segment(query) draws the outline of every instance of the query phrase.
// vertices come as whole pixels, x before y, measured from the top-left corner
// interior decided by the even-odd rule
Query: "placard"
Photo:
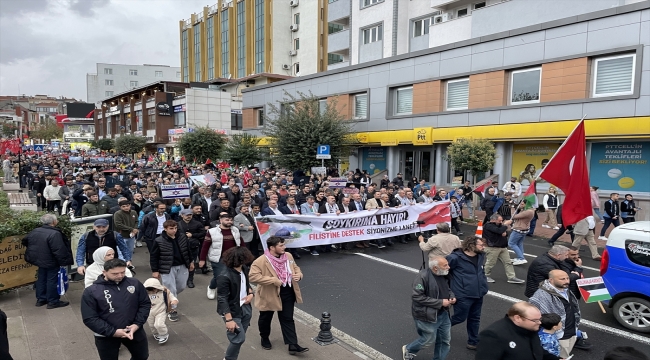
[[[347,178],[331,178],[329,181],[329,188],[344,188],[346,187],[348,182]]]
[[[608,291],[602,278],[603,277],[594,277],[592,278],[577,279],[576,283],[582,296],[583,300],[587,303],[609,300],[612,298]]]
[[[25,261],[25,257],[26,247],[20,243],[24,236],[11,236],[0,240],[0,290],[6,290],[36,282],[38,267]]]
[[[179,184],[161,185],[161,194],[163,199],[187,198],[191,197],[190,196],[190,189],[188,183],[182,183],[184,184]]]
[[[311,174],[314,175],[326,175],[327,171],[326,167],[311,167]]]

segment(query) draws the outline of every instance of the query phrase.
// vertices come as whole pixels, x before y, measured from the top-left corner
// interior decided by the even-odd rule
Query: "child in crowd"
[[[147,320],[152,332],[154,338],[161,345],[167,342],[169,336],[167,327],[165,323],[167,316],[169,312],[176,309],[179,300],[165,287],[161,284],[159,280],[155,278],[149,278],[143,283],[148,293],[152,305],[149,316]]]
[[[551,313],[547,314],[542,314],[541,319],[541,325],[538,334],[542,347],[547,351],[552,354],[556,356],[560,356],[560,345],[555,332],[561,329],[562,327],[561,317],[558,314]]]
[[[452,227],[456,230],[456,235],[463,235],[463,234],[460,229],[458,221],[460,216],[462,216],[462,211],[457,199],[455,196],[451,196],[450,201],[450,205],[451,223]]]

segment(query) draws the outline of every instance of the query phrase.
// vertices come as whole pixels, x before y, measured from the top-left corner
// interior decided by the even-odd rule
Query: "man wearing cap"
[[[82,235],[79,240],[76,256],[77,271],[80,275],[84,275],[85,271],[85,266],[90,265],[94,262],[93,258],[93,254],[99,247],[106,246],[111,247],[114,251],[118,255],[118,248],[122,259],[127,262],[127,266],[131,266],[132,249],[128,247],[126,242],[119,232],[112,231],[108,231],[109,223],[108,219],[96,219],[93,225],[93,230]]]
[[[205,237],[199,257],[199,267],[204,267],[206,258],[211,262],[213,271],[213,277],[207,289],[207,295],[208,299],[215,299],[217,284],[216,280],[220,273],[225,269],[225,265],[220,260],[223,253],[230,248],[241,246],[243,242],[238,228],[233,225],[233,218],[228,212],[222,212],[219,216],[219,226],[209,229]]]
[[[180,211],[181,221],[178,222],[178,231],[185,234],[189,243],[190,254],[193,262],[197,259],[200,248],[205,238],[206,230],[202,223],[193,218],[193,209],[184,209]],[[195,270],[190,270],[187,282],[187,286],[190,288],[195,288],[193,281]],[[200,205],[196,207],[200,209]]]
[[[120,234],[126,241],[129,249],[133,251],[135,244],[135,239],[138,232],[137,226],[138,224],[138,217],[137,212],[131,209],[131,204],[127,199],[123,198],[118,204],[120,209],[114,213],[113,219],[114,223],[114,230],[120,233]]]

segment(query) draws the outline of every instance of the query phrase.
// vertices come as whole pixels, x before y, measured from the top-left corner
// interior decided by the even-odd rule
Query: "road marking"
[[[595,268],[587,266],[582,266],[583,269],[586,269],[598,272],[600,272],[600,269]],[[529,257],[536,258],[539,256],[531,254],[524,253],[524,255]],[[512,250],[508,250],[510,253],[514,253],[514,251]]]
[[[594,329],[610,334],[615,335],[650,346],[650,338],[639,335],[615,328],[584,319],[582,319],[580,324],[583,324]],[[419,270],[400,264],[363,253],[357,253],[355,254],[381,263],[382,263],[414,273],[418,273]],[[515,298],[507,295],[491,291],[488,291],[488,295],[510,302],[519,302],[524,300]],[[534,255],[528,255],[535,257]]]
[[[347,349],[357,356],[363,359],[392,360],[392,358],[378,351],[364,343],[342,331],[332,326],[331,330],[332,334],[343,343],[354,349]],[[316,328],[320,328],[320,320],[304,311],[296,307],[294,310],[295,315],[308,325]]]

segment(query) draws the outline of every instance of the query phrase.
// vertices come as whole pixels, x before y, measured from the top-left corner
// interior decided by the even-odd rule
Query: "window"
[[[162,78],[163,76],[163,71],[155,71],[155,77],[157,77]]]
[[[125,129],[126,134],[130,134],[131,132],[131,114],[129,113],[127,114],[125,114],[125,121],[126,129]]]
[[[628,258],[632,263],[648,268],[650,267],[650,248],[647,242],[643,241],[627,239],[625,241],[625,246],[626,254]]]
[[[113,72],[112,68],[104,68],[104,74],[107,75],[112,75],[113,73]]]
[[[429,33],[429,27],[431,23],[431,18],[424,18],[426,19],[422,19],[414,21],[413,33],[413,37],[418,37]]]
[[[457,12],[457,17],[462,17],[468,15],[468,9],[466,8],[462,9],[459,9]]]
[[[181,112],[175,112],[174,115],[174,126],[177,127],[185,127],[186,121],[185,117],[186,113],[183,111]]]
[[[379,25],[374,27],[362,30],[363,44],[368,44],[373,42],[382,41],[383,25]]]
[[[328,54],[328,65],[330,65],[342,62],[344,61],[344,57],[341,55],[333,53],[329,53],[331,54]]]
[[[91,134],[95,132],[95,128],[94,125],[87,125],[87,131],[85,132],[90,133],[91,133]]]
[[[344,30],[344,26],[340,24],[334,23],[328,23],[328,34],[331,34]]]
[[[634,79],[635,59],[635,55],[623,55],[611,57],[595,59],[594,83],[593,97],[621,95],[633,94]]]
[[[515,71],[512,72],[511,79],[511,95],[510,93],[511,104],[517,104],[538,103],[540,98],[541,72],[541,68],[536,68],[534,69],[530,69]]]
[[[232,113],[231,114],[231,130],[240,130],[244,127],[243,126],[242,114]]]
[[[263,109],[259,109],[256,111],[257,121],[257,126],[260,127],[264,126],[264,111]]]
[[[353,119],[366,119],[368,114],[368,97],[367,92],[363,94],[359,94],[354,96],[354,110]]]
[[[194,71],[195,69],[194,80],[197,81],[202,81],[201,66],[201,22],[193,26],[194,48]]]
[[[106,122],[106,135],[108,136],[112,134],[112,127],[111,116],[108,116]]]
[[[255,0],[255,72],[260,73],[264,72],[265,66],[265,48],[264,44],[265,38],[264,34],[265,16],[265,4],[264,0]]]
[[[327,101],[326,99],[323,99],[319,100],[319,113],[322,115],[326,113],[327,109]]]
[[[297,37],[297,39],[294,39],[294,48],[295,50],[299,50],[300,46],[300,41]]]
[[[294,66],[295,70],[295,74],[297,77],[300,73],[300,67],[299,63],[295,63]]]
[[[486,6],[486,2],[484,0],[483,2],[479,2],[474,4],[474,7],[473,5],[474,10],[478,9],[483,8]]]
[[[149,124],[148,129],[152,130],[155,129],[156,117],[156,111],[155,107],[153,108],[151,108],[147,109]]]
[[[136,76],[138,75],[138,71],[136,70],[131,69],[130,71],[129,69],[129,75],[132,76]]]
[[[384,0],[363,0],[363,5],[364,7],[376,4],[383,1]]]
[[[136,130],[137,131],[142,131],[143,126],[142,121],[142,114],[143,114],[142,110],[139,110],[135,111]]]
[[[395,100],[396,98],[395,111],[395,115],[403,115],[412,113],[412,104],[413,86],[408,86],[410,87],[405,87],[396,89]]]
[[[296,14],[294,14],[294,24],[300,24],[300,14],[298,13]]]
[[[207,59],[207,79],[209,80],[214,78],[214,20],[214,16],[210,16],[206,21],[206,25]]]
[[[130,81],[130,87],[133,88],[138,86],[138,81]]]
[[[237,77],[242,77],[246,76],[246,28],[245,5],[245,1],[237,2]]]
[[[113,96],[114,92],[112,91],[105,91],[105,97],[109,97]]]
[[[182,33],[182,65],[183,77],[182,81],[187,82],[189,82],[189,71],[188,54],[189,50],[188,45],[188,32],[189,31],[185,30]]]
[[[229,13],[227,10],[221,12],[221,78],[228,78],[230,74],[229,51]]]
[[[463,78],[465,79],[451,80],[447,82],[447,89],[446,110],[460,110],[468,108],[469,82],[469,78]]]
[[[105,85],[108,86],[113,86],[113,80],[106,79],[105,81]]]

